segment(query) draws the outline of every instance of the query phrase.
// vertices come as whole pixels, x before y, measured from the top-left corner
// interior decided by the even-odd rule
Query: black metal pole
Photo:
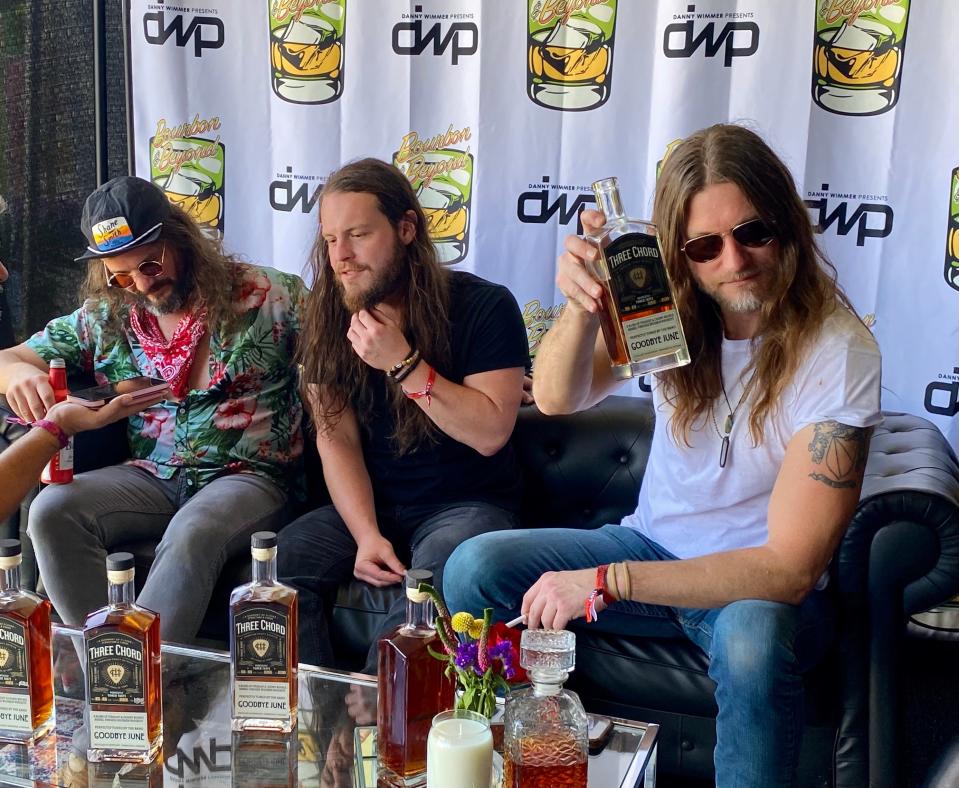
[[[106,17],[105,0],[93,0],[94,64],[95,135],[96,169],[97,186],[101,185],[107,180],[108,172],[107,117],[106,42]]]
[[[133,174],[135,166],[133,116],[131,91],[132,87],[131,68],[131,40],[130,17],[130,0],[122,0],[121,5],[121,20],[123,39],[124,65],[124,87],[125,117],[127,141],[127,174]]]

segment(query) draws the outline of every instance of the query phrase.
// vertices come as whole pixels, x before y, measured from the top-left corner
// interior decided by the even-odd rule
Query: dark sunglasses
[[[161,251],[161,257],[159,261],[155,260],[144,260],[137,266],[137,270],[141,275],[152,278],[159,276],[164,270],[163,262],[165,254],[165,243]],[[104,264],[107,275],[107,283],[108,287],[115,287],[125,289],[131,287],[134,283],[134,278],[133,274],[128,272],[120,273],[111,273]]]
[[[722,253],[725,244],[724,237],[731,234],[738,244],[750,248],[758,248],[768,245],[775,239],[775,235],[771,227],[761,219],[754,219],[745,222],[723,233],[710,233],[688,240],[681,248],[688,258],[697,263],[705,263],[715,259]]]

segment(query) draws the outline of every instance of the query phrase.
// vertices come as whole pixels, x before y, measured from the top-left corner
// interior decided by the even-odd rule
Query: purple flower
[[[507,679],[511,679],[515,676],[515,671],[513,663],[514,653],[512,644],[508,641],[502,641],[489,648],[488,653],[490,660],[500,660],[503,667],[503,673]]]
[[[477,659],[477,644],[474,642],[462,643],[457,646],[455,661],[456,666],[462,669],[475,668]]]

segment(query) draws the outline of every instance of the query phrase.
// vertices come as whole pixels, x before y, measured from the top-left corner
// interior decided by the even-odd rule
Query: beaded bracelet
[[[397,375],[414,364],[419,360],[420,354],[418,350],[412,350],[409,356],[391,367],[386,373],[387,378],[395,380]]]
[[[418,366],[422,359],[417,352],[417,358],[408,366],[392,377],[393,382],[400,383],[410,375]]]

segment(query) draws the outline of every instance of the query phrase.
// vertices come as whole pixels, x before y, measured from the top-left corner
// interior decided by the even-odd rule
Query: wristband
[[[422,359],[417,352],[416,359],[408,366],[396,374],[391,379],[396,383],[400,383],[410,375],[418,366]]]
[[[415,400],[425,397],[427,401],[427,406],[431,406],[431,394],[433,386],[435,382],[436,372],[434,368],[430,367],[430,369],[425,388],[423,390],[414,392],[407,392],[404,388],[403,391],[407,398]]]
[[[588,597],[586,599],[584,604],[587,624],[598,620],[598,612],[596,609],[596,598],[601,597],[607,606],[617,601],[610,593],[607,586],[607,576],[609,565],[605,564],[597,567],[595,586]]]
[[[42,419],[32,422],[31,426],[40,428],[48,432],[56,438],[59,444],[60,449],[66,448],[69,442],[69,437],[58,424],[50,420],[45,419]]]

